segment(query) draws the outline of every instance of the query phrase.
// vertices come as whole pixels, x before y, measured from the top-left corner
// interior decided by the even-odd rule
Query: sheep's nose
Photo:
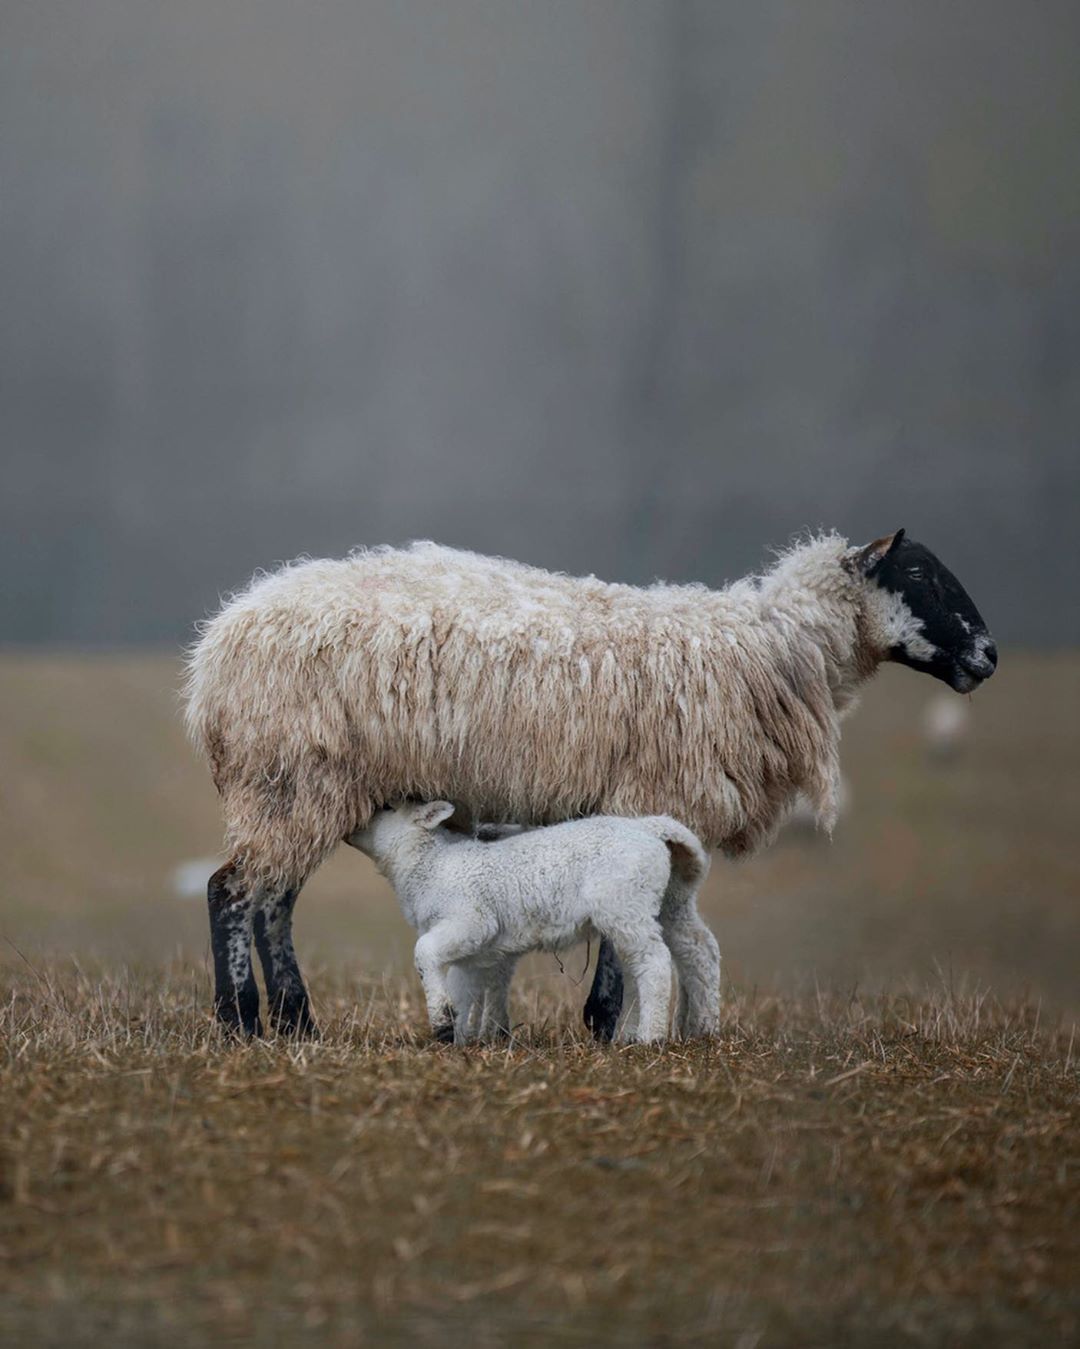
[[[991,639],[975,647],[961,658],[961,663],[968,672],[980,680],[985,679],[994,673],[997,663],[997,650],[996,645]]]

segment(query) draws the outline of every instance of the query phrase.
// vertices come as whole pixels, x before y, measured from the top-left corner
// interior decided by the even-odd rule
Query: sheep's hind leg
[[[639,1007],[639,994],[633,969],[627,965],[622,968],[623,994],[620,1016],[613,1039],[620,1044],[633,1042],[637,1037],[637,1031]]]
[[[252,967],[250,950],[256,897],[254,887],[245,881],[238,863],[234,858],[213,874],[208,884],[208,904],[211,944],[215,981],[214,1007],[218,1021],[226,1030],[246,1036],[261,1035],[262,1029],[259,1014],[259,995]]]
[[[612,943],[605,937],[600,944],[594,978],[584,1010],[585,1025],[595,1038],[603,1042],[610,1042],[614,1037],[624,999],[623,974]]]
[[[302,1038],[317,1038],[318,1032],[311,1010],[310,1001],[297,960],[292,938],[292,916],[300,886],[274,890],[264,894],[254,915],[254,940],[263,970],[268,1000],[268,1015],[271,1026],[282,1034],[290,1034]]]

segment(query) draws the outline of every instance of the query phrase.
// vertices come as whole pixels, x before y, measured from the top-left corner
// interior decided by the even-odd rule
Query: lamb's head
[[[997,648],[976,606],[957,579],[928,548],[905,537],[903,529],[861,548],[853,549],[845,559],[850,570],[863,579],[866,587],[866,610],[871,638],[884,657],[941,679],[958,692],[970,692],[993,674],[997,663]]]
[[[453,814],[454,806],[446,801],[419,802],[409,801],[377,810],[366,825],[349,836],[348,842],[378,861],[394,852],[423,841]]]

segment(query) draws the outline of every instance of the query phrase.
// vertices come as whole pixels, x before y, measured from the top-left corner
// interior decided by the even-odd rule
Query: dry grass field
[[[222,1046],[206,1024],[204,977],[190,968],[115,976],[45,967],[7,990],[0,1095],[5,1134],[0,1212],[0,1336],[6,1344],[296,1343],[485,1344],[551,1343],[918,1344],[1074,1342],[1080,1333],[1080,1109],[1072,1032],[1025,1007],[1009,1009],[942,991],[934,998],[733,999],[718,1043],[602,1051],[584,1043],[563,1007],[533,1006],[545,1023],[507,1050],[455,1051],[426,1043],[417,1006],[398,985],[321,984],[325,1037],[318,1045]]]
[[[223,1044],[209,1021],[204,904],[173,892],[174,866],[215,851],[214,795],[179,733],[172,662],[148,657],[0,658],[0,939],[0,1344],[449,1344],[1012,1345],[1080,1342],[1080,1046],[1074,1042],[1080,903],[1075,777],[1080,751],[1080,659],[1006,655],[1000,676],[973,701],[971,734],[953,759],[928,756],[919,725],[934,688],[904,672],[887,671],[849,726],[844,753],[854,800],[832,843],[791,835],[750,865],[714,867],[704,906],[725,951],[725,1024],[716,1043],[599,1050],[578,1033],[584,953],[532,964],[515,999],[521,1030],[507,1049],[458,1051],[429,1044],[408,963],[411,940],[384,885],[359,857],[336,857],[313,882],[298,911],[298,934],[324,1033],[318,1044]]]

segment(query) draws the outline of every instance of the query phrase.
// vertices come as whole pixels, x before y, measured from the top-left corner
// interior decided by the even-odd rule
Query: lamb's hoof
[[[455,1031],[454,1022],[452,1018],[442,1021],[433,1028],[433,1037],[437,1043],[446,1044],[453,1044],[455,1041]]]
[[[720,1027],[718,1023],[709,1022],[681,1029],[678,1033],[677,1038],[685,1042],[691,1042],[714,1039],[720,1036]]]

